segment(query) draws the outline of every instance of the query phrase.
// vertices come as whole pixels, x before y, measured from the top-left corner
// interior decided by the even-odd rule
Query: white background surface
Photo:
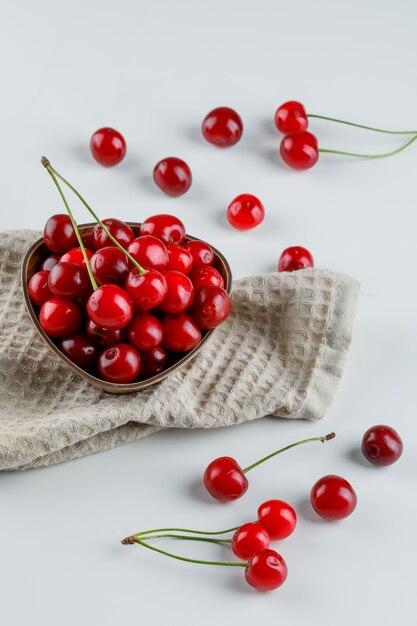
[[[415,616],[416,502],[416,245],[416,148],[391,159],[369,162],[326,156],[311,171],[296,173],[278,163],[278,137],[272,123],[275,108],[286,99],[301,99],[311,111],[393,129],[417,127],[416,40],[416,4],[412,1],[314,1],[136,1],[8,2],[0,3],[1,115],[1,228],[41,228],[49,215],[62,211],[56,191],[38,161],[42,153],[80,189],[102,215],[138,221],[157,212],[173,212],[185,221],[188,231],[213,243],[227,255],[236,277],[273,270],[283,247],[300,243],[312,250],[317,264],[359,277],[362,285],[353,347],[335,403],[322,423],[293,423],[270,419],[218,431],[165,432],[108,452],[44,470],[0,474],[0,622],[6,626],[36,625],[227,624],[281,623],[290,625],[411,624]],[[241,571],[182,564],[118,542],[125,534],[159,525],[174,524],[216,529],[252,519],[259,503],[272,496],[289,500],[298,509],[299,525],[293,536],[278,547],[288,562],[289,578],[281,589],[269,594],[257,593],[244,584]],[[204,466],[217,455],[231,454],[245,465],[284,443],[337,430],[334,442],[300,448],[252,472],[250,490],[243,499],[226,507],[207,499],[197,484]],[[328,524],[313,515],[306,501],[312,483],[325,473],[338,473],[352,481],[360,499],[355,515],[341,523]],[[377,422],[395,425],[405,441],[405,452],[399,464],[379,471],[365,464],[357,453],[363,431]],[[222,151],[204,143],[198,126],[207,111],[220,104],[235,107],[244,119],[245,133],[237,147]],[[379,152],[399,146],[401,139],[324,123],[313,122],[321,146]],[[195,175],[192,190],[180,199],[167,198],[152,184],[151,173],[156,160],[171,154],[187,159]],[[129,147],[125,162],[113,169],[100,168],[88,154],[90,133],[102,125],[112,125],[125,135]],[[245,234],[230,230],[225,220],[225,206],[242,191],[260,195],[268,216],[259,229]],[[170,545],[183,553],[228,558],[219,547]],[[79,221],[89,221],[80,209]]]

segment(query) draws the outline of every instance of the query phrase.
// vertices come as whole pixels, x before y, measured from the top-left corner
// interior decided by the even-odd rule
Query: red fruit
[[[186,275],[176,271],[168,270],[163,273],[167,286],[167,291],[164,301],[159,305],[162,311],[173,314],[184,312],[191,304],[194,296],[194,288],[192,282]]]
[[[378,425],[372,427],[365,432],[362,441],[362,452],[369,462],[375,465],[389,465],[394,463],[401,457],[403,450],[403,444],[398,432],[391,427],[386,425]]]
[[[171,243],[166,245],[166,247],[168,254],[168,267],[167,269],[181,272],[185,274],[189,273],[192,267],[193,263],[193,258],[190,252],[180,245]]]
[[[124,285],[127,276],[129,272],[129,265],[126,255],[118,248],[114,246],[108,246],[96,251],[91,258],[91,267],[96,280],[99,285],[109,283],[120,285]]]
[[[200,330],[190,315],[186,312],[178,314],[167,315],[162,319],[163,333],[163,344],[166,349],[171,352],[187,352],[195,348],[202,339],[202,335]]]
[[[228,147],[237,143],[241,138],[243,131],[243,124],[241,119],[237,112],[230,108],[226,107],[218,107],[207,114],[202,123],[202,132],[205,139],[209,142],[220,147]]]
[[[85,267],[86,265],[82,249],[79,247],[77,247],[72,249],[67,252],[60,258],[59,263],[71,263],[80,265]],[[88,249],[86,249],[86,254],[89,261],[94,254]]]
[[[193,258],[193,265],[211,265],[214,260],[214,254],[212,248],[206,242],[199,240],[193,240],[186,243],[185,247],[191,254]]]
[[[318,160],[319,156],[319,151],[317,139],[313,134],[308,131],[298,131],[300,132],[290,133],[284,136],[280,145],[280,153],[282,158],[286,164],[295,169],[302,170],[310,168],[314,166]]]
[[[243,525],[233,534],[231,547],[235,555],[244,560],[248,559],[261,550],[269,548],[271,540],[267,530],[262,525],[257,522],[251,522]]]
[[[330,521],[343,519],[348,516],[355,510],[357,503],[357,497],[352,487],[348,481],[341,477],[336,475],[327,475],[318,480],[311,489],[310,499],[314,510],[323,518]]]
[[[314,267],[314,262],[313,257],[307,249],[301,246],[293,246],[285,249],[280,256],[278,264],[278,272],[290,272]]]
[[[192,183],[192,176],[190,168],[185,161],[175,157],[167,157],[156,164],[153,173],[154,182],[162,191],[171,196],[179,196],[185,193],[190,187]]]
[[[92,136],[90,142],[90,148],[92,155],[97,162],[104,166],[108,167],[113,166],[122,161],[126,153],[126,143],[124,137],[116,130],[109,127],[103,127],[96,131]]]
[[[60,260],[60,256],[56,255],[49,255],[51,256],[46,257],[41,264],[40,267],[41,270],[44,270],[49,272],[59,261]]]
[[[44,243],[49,250],[54,253],[62,253],[72,248],[77,245],[77,238],[70,219],[67,214],[56,214],[48,219],[44,228]]]
[[[81,265],[68,262],[60,262],[53,267],[49,274],[48,281],[49,288],[55,297],[65,299],[72,300],[76,298],[80,298],[88,293],[92,289],[87,270]]]
[[[129,323],[133,316],[133,306],[132,301],[127,292],[118,285],[108,284],[101,286],[92,293],[87,302],[87,313],[90,319],[96,324],[101,327],[109,329],[119,329],[125,327]]]
[[[281,500],[270,500],[261,504],[258,509],[258,520],[267,531],[272,540],[281,540],[291,535],[295,528],[297,520],[296,512],[289,504]]]
[[[95,249],[94,244],[93,230],[92,230],[80,236],[83,242],[84,246],[84,247],[90,250],[94,250]]]
[[[91,369],[96,364],[99,353],[98,347],[95,344],[85,333],[77,333],[61,339],[58,345],[60,349],[70,360],[83,369]]]
[[[168,252],[163,242],[154,236],[145,235],[137,238],[129,245],[128,250],[129,254],[143,267],[148,268],[152,268],[159,271],[165,270],[168,266]]]
[[[135,348],[128,344],[117,344],[104,350],[99,356],[98,365],[100,376],[105,380],[112,383],[127,384],[133,382],[139,374],[141,365],[140,355]]]
[[[308,118],[304,107],[300,102],[294,101],[288,101],[281,105],[277,110],[275,114],[275,124],[279,132],[284,133],[284,134],[292,132],[305,131],[308,127]]]
[[[197,265],[190,271],[189,277],[193,284],[195,289],[199,289],[204,286],[211,285],[216,285],[220,287],[224,288],[224,281],[222,277],[218,271],[214,267],[207,265]]]
[[[133,302],[137,311],[148,311],[160,305],[163,301],[167,293],[167,284],[164,276],[156,270],[150,269],[144,274],[140,274],[137,268],[133,268],[129,273],[125,283],[125,287]]]
[[[174,243],[181,244],[185,239],[186,232],[184,225],[177,217],[166,214],[160,214],[148,218],[141,224],[140,231],[140,235],[151,235],[156,237],[167,243]]]
[[[254,554],[249,560],[248,566],[245,571],[245,576],[247,583],[259,591],[267,591],[275,589],[281,586],[286,580],[288,571],[286,563],[282,556],[275,551],[270,549],[265,549]]]
[[[162,343],[163,333],[161,322],[155,317],[149,314],[143,313],[133,318],[129,324],[127,331],[129,340],[132,345],[140,351],[146,352],[158,346]]]
[[[41,308],[39,316],[39,323],[47,335],[51,337],[62,337],[76,332],[81,325],[82,321],[82,317],[80,312],[76,305],[70,301],[56,298],[52,298],[44,303]]]
[[[235,228],[242,231],[251,229],[259,225],[263,221],[265,213],[262,202],[254,196],[250,194],[241,194],[234,199],[229,206],[227,212],[227,217],[230,224]]]
[[[54,297],[48,285],[48,280],[49,272],[45,270],[41,270],[33,275],[29,281],[28,286],[28,290],[29,296],[32,302],[40,307],[45,302],[50,299]]]
[[[199,327],[205,329],[210,329],[219,325],[225,321],[229,315],[231,306],[229,295],[223,288],[215,285],[208,285],[196,290],[193,303],[190,308],[190,312]]]
[[[86,327],[87,335],[102,347],[112,346],[121,343],[125,343],[127,334],[126,332],[126,328],[118,329],[108,329],[98,326],[91,320],[87,320]]]
[[[133,231],[128,224],[115,218],[108,218],[102,221],[102,222],[109,232],[125,250],[133,240],[135,236]],[[104,247],[114,246],[116,245],[108,236],[103,229],[100,224],[97,223],[93,230],[92,235],[95,250],[98,250]]]
[[[226,456],[220,457],[212,461],[207,467],[204,473],[203,479],[205,486],[211,495],[216,499],[222,502],[226,502],[238,499],[244,495],[248,488],[248,481],[245,475],[235,459]]]
[[[158,346],[150,350],[142,353],[141,354],[141,378],[146,379],[154,376],[165,370],[168,363],[168,353],[162,346]]]

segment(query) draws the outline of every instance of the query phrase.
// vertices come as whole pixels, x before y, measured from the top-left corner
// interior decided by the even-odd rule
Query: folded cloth
[[[111,448],[169,427],[193,428],[198,427],[210,428],[231,425],[269,415],[288,418],[320,419],[333,400],[351,342],[359,285],[355,279],[327,270],[311,269],[289,273],[275,273],[244,278],[233,282],[232,311],[227,321],[216,330],[202,351],[188,364],[157,385],[142,392],[120,395],[108,394],[92,386],[70,370],[67,365],[52,353],[37,333],[26,311],[20,284],[20,268],[25,251],[40,235],[37,231],[21,230],[0,233],[0,470],[23,469],[56,463]]]

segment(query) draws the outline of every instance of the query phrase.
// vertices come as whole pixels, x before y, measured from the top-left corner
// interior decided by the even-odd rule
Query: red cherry
[[[190,168],[186,162],[176,157],[168,157],[158,162],[155,166],[153,173],[154,182],[162,191],[171,196],[179,196],[185,193],[190,187],[192,183],[192,176]]]
[[[297,520],[296,512],[289,504],[281,500],[270,500],[261,504],[258,509],[258,520],[267,531],[272,540],[281,540],[291,535],[295,528]]]
[[[156,270],[150,269],[144,274],[140,274],[136,267],[129,272],[125,285],[125,289],[130,296],[134,304],[137,311],[148,311],[160,305],[163,301],[167,293],[167,284],[164,276]]]
[[[218,271],[214,267],[207,265],[197,265],[190,271],[189,277],[193,284],[195,289],[199,289],[204,286],[211,285],[216,285],[224,288],[224,281],[222,277]]]
[[[72,249],[67,252],[60,258],[59,263],[71,263],[80,265],[85,267],[86,265],[82,249],[79,247],[77,247]],[[88,249],[86,249],[86,254],[89,261],[94,254]]]
[[[362,452],[369,462],[375,465],[390,465],[394,463],[401,457],[403,450],[403,443],[397,431],[391,427],[386,425],[376,425],[367,430],[364,435],[362,441]]]
[[[80,312],[76,305],[70,301],[56,298],[52,298],[44,303],[41,308],[39,316],[39,323],[47,335],[51,337],[62,337],[76,332],[82,323],[82,317]]]
[[[314,262],[313,257],[307,249],[301,246],[293,246],[285,249],[280,256],[278,264],[278,272],[290,272],[314,267]]]
[[[115,218],[108,218],[101,221],[110,233],[125,250],[133,240],[135,236],[133,231],[128,224]],[[99,223],[93,228],[92,236],[95,250],[98,250],[104,247],[115,246],[114,242],[109,238]]]
[[[76,298],[80,298],[91,291],[91,283],[86,269],[81,265],[68,262],[60,262],[53,267],[49,274],[48,281],[49,288],[55,297],[59,298],[72,300]]]
[[[245,475],[235,459],[226,456],[220,457],[212,461],[207,467],[204,473],[203,479],[205,486],[211,495],[216,499],[222,502],[226,502],[238,499],[244,495],[248,488],[248,481]]]
[[[218,107],[207,114],[202,123],[202,132],[205,139],[209,142],[220,147],[228,147],[237,143],[241,138],[243,131],[243,124],[241,119],[237,112],[230,108],[226,107]]]
[[[247,583],[259,591],[267,591],[275,589],[281,586],[286,580],[288,571],[286,563],[282,556],[275,551],[270,549],[265,549],[254,554],[249,560],[249,564],[245,571],[245,576]]]
[[[28,286],[28,290],[29,296],[32,302],[38,306],[42,306],[42,304],[48,300],[53,298],[54,296],[49,288],[48,284],[48,280],[49,272],[45,270],[41,270],[33,275],[29,281]]]
[[[185,274],[189,273],[192,267],[193,263],[193,258],[190,252],[180,245],[170,243],[172,244],[166,244],[166,248],[168,253],[168,269],[171,270],[179,271]]]
[[[126,339],[126,328],[118,329],[108,329],[98,326],[91,320],[87,320],[86,329],[88,336],[101,346],[104,347],[115,345],[119,343],[125,343]]]
[[[129,272],[129,265],[126,255],[117,247],[108,246],[96,251],[91,258],[91,268],[98,284],[112,283],[113,284],[124,285],[127,276]]]
[[[327,475],[318,480],[312,487],[310,497],[313,508],[320,516],[329,521],[342,519],[348,516],[355,510],[357,503],[357,497],[352,487],[348,481],[341,477],[336,475]]]
[[[127,384],[133,382],[139,374],[141,365],[140,355],[135,348],[128,344],[117,344],[104,350],[100,355],[98,361],[98,367],[100,375],[105,381],[122,384]]]
[[[108,167],[113,166],[122,161],[126,153],[126,143],[124,137],[115,129],[108,127],[103,127],[96,131],[92,136],[90,142],[90,148],[92,155],[97,162],[104,166]]]
[[[77,245],[77,238],[70,219],[67,214],[58,214],[49,218],[46,223],[44,229],[44,243],[49,250],[54,253],[62,253],[72,248]]]
[[[87,313],[90,319],[96,324],[101,327],[109,329],[119,329],[124,327],[129,323],[133,316],[133,306],[132,301],[127,292],[118,285],[108,284],[101,286],[92,293],[87,302]]]
[[[215,285],[208,285],[196,290],[193,303],[190,308],[190,312],[199,327],[205,329],[210,329],[219,325],[225,321],[229,315],[231,306],[229,295],[223,288]]]
[[[257,522],[251,522],[243,525],[233,534],[231,547],[235,555],[244,560],[248,559],[261,550],[269,548],[271,539],[266,529],[262,525]]]
[[[246,230],[251,229],[259,225],[263,221],[265,213],[263,203],[257,198],[250,194],[241,194],[234,199],[229,206],[227,212],[227,217],[230,224],[235,228],[239,230]]]
[[[184,225],[177,217],[166,214],[160,214],[148,218],[141,224],[140,231],[140,235],[151,235],[156,237],[167,243],[174,243],[181,244],[184,242],[186,233]]]
[[[193,258],[193,265],[211,265],[214,260],[214,253],[210,245],[203,241],[199,240],[193,240],[186,243],[185,247],[191,254]]]
[[[95,249],[94,243],[93,230],[92,230],[88,232],[87,232],[81,236],[81,238],[86,249],[93,250]]]
[[[132,345],[140,351],[146,352],[158,346],[162,343],[163,333],[161,322],[155,317],[149,314],[143,313],[133,318],[129,324],[127,331],[129,340]]]
[[[305,131],[308,127],[308,118],[304,107],[300,102],[294,101],[288,101],[281,105],[277,110],[275,114],[275,124],[279,132],[284,133],[284,134],[292,132]]]
[[[130,243],[128,250],[129,254],[143,267],[150,268],[160,271],[165,270],[168,266],[168,253],[164,244],[161,240],[153,236],[146,235],[144,236],[140,236]]]
[[[91,369],[96,364],[99,353],[98,347],[96,345],[85,333],[77,333],[61,339],[58,345],[60,349],[70,360],[83,369]]]
[[[191,304],[194,296],[194,288],[192,282],[186,275],[176,271],[170,270],[166,270],[163,275],[166,281],[167,287],[167,293],[165,299],[160,305],[162,311],[173,314],[184,312]]]
[[[200,330],[190,315],[186,312],[178,314],[167,315],[162,319],[163,333],[163,344],[166,349],[171,352],[186,352],[195,348],[202,339],[202,335]]]
[[[60,260],[60,256],[56,255],[49,255],[51,256],[46,257],[41,264],[40,267],[41,270],[44,270],[49,272],[59,261]]]
[[[150,378],[163,371],[166,367],[168,363],[168,353],[162,346],[158,346],[150,350],[142,353],[141,354],[141,378],[144,379]]]
[[[295,169],[302,170],[310,168],[314,166],[318,160],[319,156],[319,151],[317,139],[313,134],[308,131],[298,131],[300,132],[290,133],[284,136],[280,145],[280,153],[282,158],[286,164]]]

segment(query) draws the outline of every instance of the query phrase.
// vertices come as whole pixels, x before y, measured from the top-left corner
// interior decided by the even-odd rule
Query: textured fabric
[[[219,427],[270,415],[288,418],[319,419],[324,415],[334,396],[350,344],[358,292],[358,283],[351,278],[326,270],[311,269],[292,273],[274,273],[237,280],[233,285],[232,312],[228,320],[217,329],[198,356],[187,365],[153,388],[135,394],[113,395],[98,390],[72,372],[43,342],[36,332],[26,311],[21,292],[19,272],[23,256],[30,244],[39,237],[39,233],[31,231],[0,232],[0,469],[36,467],[71,459],[116,446],[167,427]]]

